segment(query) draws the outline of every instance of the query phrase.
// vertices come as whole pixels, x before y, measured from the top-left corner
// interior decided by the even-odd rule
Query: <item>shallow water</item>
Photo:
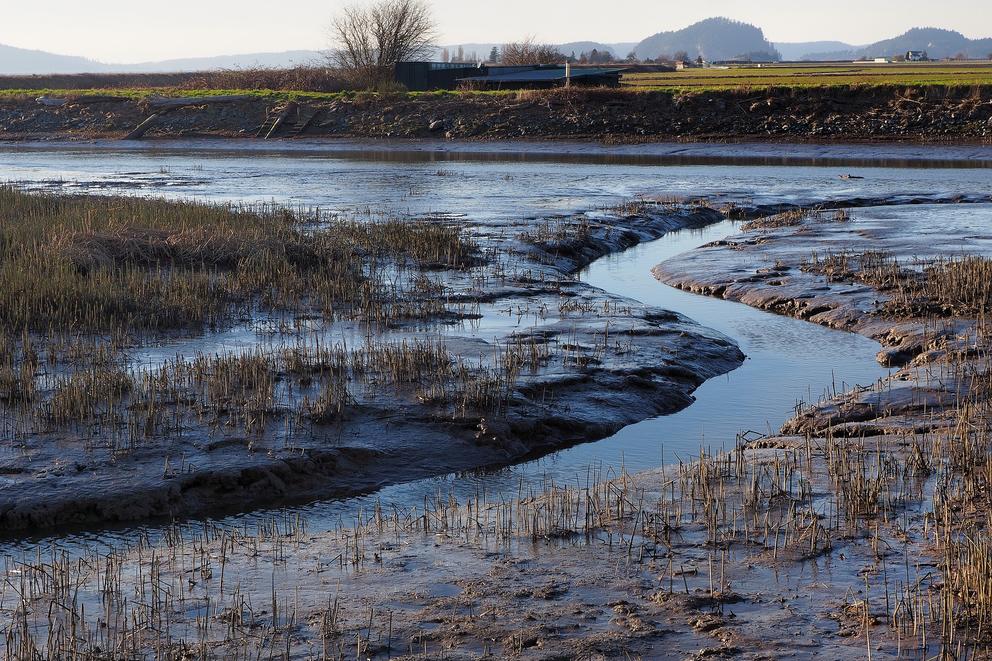
[[[707,196],[717,201],[800,202],[885,195],[990,193],[989,174],[981,165],[992,158],[992,148],[984,148],[985,160],[972,147],[958,155],[957,166],[976,165],[970,169],[929,169],[922,150],[910,161],[904,148],[874,148],[875,161],[867,161],[865,148],[837,148],[838,157],[822,167],[748,164],[748,154],[760,148],[735,145],[720,165],[650,162],[646,165],[623,161],[622,154],[591,152],[584,162],[562,162],[564,156],[548,153],[555,163],[530,161],[513,151],[460,152],[458,160],[444,160],[448,152],[354,151],[231,151],[217,149],[217,143],[190,143],[184,149],[154,145],[144,151],[112,145],[99,148],[6,146],[0,143],[0,181],[13,181],[26,188],[69,192],[126,193],[247,202],[272,201],[345,212],[360,210],[420,214],[444,212],[471,219],[473,223],[509,223],[515,219],[566,213],[614,204],[641,195]],[[822,146],[806,154],[807,161],[826,157],[830,149]],[[789,152],[786,146],[764,147],[759,152]],[[933,148],[944,160],[956,152]],[[864,176],[860,179],[841,179],[842,175]]]
[[[439,165],[434,158],[371,158],[368,153],[311,153],[156,149],[0,148],[0,177],[29,189],[154,195],[248,202],[272,201],[342,211],[370,209],[378,213],[417,214],[441,212],[496,226],[512,226],[518,219],[594,209],[639,195],[707,196],[726,201],[800,202],[864,196],[989,193],[988,171],[963,168],[972,156],[959,157],[954,170],[928,167],[918,158],[914,168],[895,167],[904,154],[876,155],[884,167],[867,167],[837,158],[825,166],[658,164],[587,162],[549,163],[507,158],[463,156]],[[658,262],[736,231],[729,221],[700,231],[682,231],[596,262],[580,276],[591,285],[656,306],[676,310],[735,339],[749,358],[743,368],[705,383],[696,393],[697,403],[677,414],[636,424],[603,441],[582,445],[506,469],[448,476],[388,487],[368,497],[321,503],[287,511],[305,515],[311,531],[330,527],[376,500],[412,507],[431,494],[515,493],[538,487],[544,480],[585,481],[589,467],[636,471],[691,457],[703,446],[715,450],[733,445],[740,431],[773,432],[789,417],[797,401],[814,399],[853,384],[869,385],[887,373],[874,360],[878,345],[865,338],[754,310],[744,305],[684,293],[658,283],[649,272]],[[133,537],[137,528],[117,532],[70,536],[68,540],[112,542]],[[273,516],[274,512],[258,512],[224,519],[226,523],[239,524]],[[253,331],[235,331],[229,339],[233,348],[252,343]],[[840,174],[857,174],[865,179],[841,179]]]

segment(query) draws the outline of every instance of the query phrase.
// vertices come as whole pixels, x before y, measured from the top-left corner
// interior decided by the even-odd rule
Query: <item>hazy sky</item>
[[[696,0],[692,2],[653,0],[574,0],[570,2],[539,0],[432,0],[443,43],[509,41],[531,34],[544,41],[594,40],[608,42],[637,41],[658,31],[680,28],[703,18],[722,15],[761,26],[771,41],[841,40],[851,43],[868,43],[895,35],[917,25],[955,29],[972,38],[992,36],[992,2],[982,0],[834,0],[813,2],[800,0]],[[129,0],[0,0],[0,43],[89,57],[108,62],[132,62],[179,57],[322,48],[327,46],[327,24],[336,10],[349,2],[342,0],[295,0],[288,2],[265,0],[167,0],[158,3]]]

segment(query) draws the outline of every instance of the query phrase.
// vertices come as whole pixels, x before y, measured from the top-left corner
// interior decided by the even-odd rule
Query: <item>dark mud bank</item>
[[[180,443],[151,445],[125,457],[63,445],[52,439],[38,438],[0,459],[0,530],[10,534],[62,527],[92,527],[148,520],[211,515],[366,493],[384,485],[453,472],[500,466],[579,443],[603,439],[631,423],[680,410],[693,402],[692,392],[706,380],[737,368],[745,358],[734,342],[677,314],[637,304],[573,280],[572,275],[597,258],[681,228],[700,227],[723,219],[721,212],[703,207],[676,209],[649,206],[614,214],[593,214],[557,220],[555,226],[534,225],[515,239],[504,239],[500,251],[527,266],[500,285],[482,290],[467,288],[457,295],[463,302],[482,301],[535,309],[560,310],[532,326],[500,338],[502,342],[556,343],[565,356],[521,375],[502,414],[451,417],[427,402],[389,398],[356,408],[344,420],[287,443],[273,438],[189,438]],[[449,348],[463,356],[493,351],[489,343],[469,338],[449,338]]]
[[[920,274],[963,257],[986,259],[992,252],[992,242],[985,229],[992,202],[986,194],[970,197],[949,199],[934,197],[915,200],[912,205],[888,207],[880,201],[843,214],[827,212],[770,216],[744,226],[743,233],[708,245],[655,267],[656,278],[682,290],[739,302],[753,307],[873,338],[883,345],[877,361],[896,370],[879,388],[859,389],[813,405],[798,412],[780,431],[786,435],[825,434],[857,438],[945,431],[956,423],[955,413],[972,375],[986,372],[979,360],[980,325],[971,311],[946,304],[930,305],[926,289],[912,294],[913,307],[907,307],[900,291],[910,291]],[[880,284],[866,274],[872,259],[900,267],[898,285]],[[824,267],[851,260],[848,269]]]
[[[742,207],[733,211],[740,220],[753,219],[740,235],[704,246],[693,252],[658,265],[653,272],[659,280],[674,287],[702,295],[719,297],[771,312],[870,337],[884,345],[877,358],[883,366],[903,367],[925,352],[934,341],[934,334],[948,338],[960,329],[952,322],[939,334],[929,328],[926,319],[888,314],[880,310],[888,295],[863,284],[827,279],[808,266],[809,261],[834,255],[854,255],[869,249],[892,254],[906,261],[928,255],[946,256],[959,254],[962,244],[976,250],[979,237],[967,232],[975,229],[963,224],[963,230],[940,230],[926,225],[926,207],[939,208],[953,214],[967,215],[970,207],[983,214],[992,200],[988,194],[954,196],[928,195],[879,199],[853,199],[818,206],[809,213],[789,205]],[[845,210],[856,210],[858,222],[852,223]]]
[[[986,141],[992,138],[992,88],[980,86],[965,88],[880,86],[860,88],[798,88],[687,93],[586,90],[523,93],[510,95],[460,94],[345,98],[334,100],[281,102],[258,98],[229,103],[187,106],[159,114],[144,136],[168,138],[202,136],[254,138],[269,133],[275,118],[283,118],[271,137],[430,138],[489,140],[528,139],[561,139],[624,142],[668,140],[772,139],[793,140],[843,139],[847,140]],[[0,139],[83,139],[124,137],[156,112],[142,101],[101,97],[69,97],[59,106],[43,105],[30,98],[0,100]]]

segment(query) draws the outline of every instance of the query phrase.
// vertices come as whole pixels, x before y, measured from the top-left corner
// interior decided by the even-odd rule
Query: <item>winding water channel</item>
[[[157,195],[231,201],[275,201],[347,212],[362,209],[396,213],[459,215],[483,224],[512,224],[514,218],[548,216],[598,208],[640,195],[693,195],[728,201],[806,202],[816,200],[941,192],[950,195],[988,191],[988,172],[983,161],[968,169],[968,156],[947,151],[938,164],[916,158],[908,168],[903,154],[867,163],[846,152],[819,164],[788,165],[718,164],[655,161],[640,163],[608,155],[576,161],[548,159],[536,162],[507,153],[502,157],[461,153],[457,158],[414,152],[376,157],[365,152],[232,152],[186,146],[182,149],[40,148],[0,147],[0,178],[28,189]],[[481,491],[511,495],[551,479],[559,483],[585,479],[588,469],[637,471],[692,457],[702,446],[715,450],[733,445],[739,431],[774,432],[790,415],[795,405],[855,384],[869,385],[887,374],[874,360],[879,345],[865,338],[762,312],[739,304],[684,293],[657,282],[649,271],[663,260],[738,231],[728,221],[700,230],[674,232],[658,240],[598,260],[580,275],[588,284],[647,304],[677,311],[736,340],[749,359],[739,370],[705,383],[696,393],[696,402],[680,413],[635,424],[602,441],[581,445],[504,469],[447,476],[387,487],[367,496],[272,512],[255,512],[222,520],[237,525],[275,515],[304,515],[313,532],[336,525],[375,500],[413,506],[430,494],[473,495]],[[114,543],[157,528],[139,528],[61,535],[62,542]],[[34,539],[0,545],[0,554],[18,551],[40,540]],[[855,168],[864,179],[841,179]]]

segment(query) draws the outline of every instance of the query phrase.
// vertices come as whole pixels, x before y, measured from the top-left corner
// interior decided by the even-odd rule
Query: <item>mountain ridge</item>
[[[710,61],[749,57],[756,60],[776,59],[795,60],[853,60],[862,58],[891,57],[913,50],[926,50],[933,59],[941,59],[963,54],[972,58],[992,57],[992,38],[971,39],[956,31],[939,28],[914,28],[900,35],[864,46],[851,45],[841,41],[784,42],[773,43],[766,39],[761,29],[753,25],[724,18],[710,18],[678,30],[657,33],[639,42],[622,42],[574,41],[557,45],[565,55],[588,53],[593,49],[609,52],[615,59],[623,59],[632,51],[642,59],[653,59],[663,55],[672,56],[683,50],[693,59],[700,55]],[[103,73],[170,73],[255,67],[280,68],[323,61],[326,53],[315,50],[247,53],[122,64],[106,63],[83,57],[22,48],[0,44],[0,75]],[[502,43],[468,43],[460,45],[467,57],[473,53],[481,60],[487,59],[493,47],[502,48]],[[443,47],[454,57],[459,44],[438,47],[435,57],[440,57]]]
[[[992,55],[992,38],[971,39],[956,31],[939,28],[925,27],[911,29],[900,35],[865,46],[855,47],[848,50],[839,50],[807,54],[806,59],[814,60],[874,58],[902,55],[911,50],[927,51],[929,56],[934,59],[950,58],[962,54],[969,57],[984,59]]]
[[[72,74],[93,73],[177,73],[227,68],[264,67],[270,68],[287,67],[321,60],[325,57],[320,51],[302,50],[275,52],[265,52],[184,58],[123,64],[107,63],[82,57],[21,48],[0,44],[0,75]]]
[[[845,42],[832,40],[824,40],[808,42],[774,42],[773,44],[782,56],[783,60],[790,61],[800,61],[816,53],[823,53],[847,51],[851,52],[864,47]]]
[[[753,25],[723,17],[716,17],[703,20],[679,30],[658,33],[643,40],[635,48],[634,53],[641,59],[655,59],[661,56],[671,56],[679,52],[685,52],[691,60],[701,57],[709,61],[740,59],[750,59],[770,61],[782,58],[773,45],[766,39],[762,30]]]

